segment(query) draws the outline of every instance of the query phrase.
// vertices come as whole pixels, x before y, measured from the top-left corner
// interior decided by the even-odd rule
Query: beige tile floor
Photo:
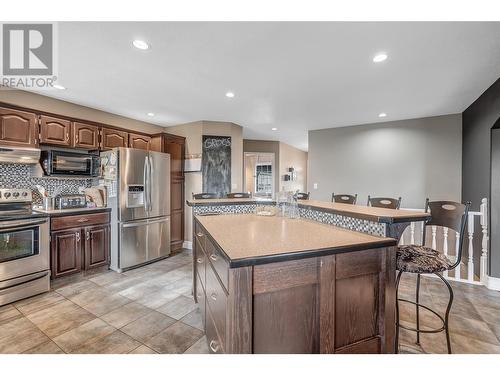
[[[450,315],[450,332],[452,352],[459,354],[482,354],[493,353],[500,354],[500,292],[492,291],[482,286],[466,284],[457,282],[451,282],[454,293],[454,300]],[[445,333],[429,334],[421,334],[420,345],[416,345],[416,333],[401,329],[400,352],[405,353],[436,353],[443,354],[447,353]],[[444,314],[448,300],[448,291],[445,285],[437,278],[422,277],[420,301],[436,311]],[[416,276],[409,274],[404,274],[400,286],[400,297],[415,301],[415,294]],[[400,303],[402,325],[415,327],[415,307],[408,304]],[[430,313],[420,309],[420,320],[422,328],[439,328],[441,322]]]
[[[52,283],[51,292],[14,303],[0,308],[0,353],[129,353],[144,354],[167,353],[209,353],[202,327],[201,315],[191,296],[191,252],[186,251],[156,263],[121,274],[106,270],[59,279]]]
[[[206,339],[203,333],[200,313],[191,296],[191,254],[188,250],[164,260],[121,274],[106,270],[62,278],[53,283],[51,292],[11,304],[0,308],[0,353],[125,353],[144,354],[167,353],[208,353]],[[500,353],[500,292],[494,292],[482,287],[453,282],[455,298],[450,321],[453,353]],[[446,353],[445,333],[421,335],[421,346],[415,344],[415,333],[401,330],[401,353]],[[440,311],[444,311],[447,298],[447,289],[437,279],[423,278],[421,290],[421,301]],[[400,295],[412,300],[414,294],[415,278],[406,274],[401,281]],[[413,307],[401,305],[401,319],[407,326],[414,323],[415,313]],[[421,325],[427,327],[436,327],[440,321],[424,311],[421,315]]]

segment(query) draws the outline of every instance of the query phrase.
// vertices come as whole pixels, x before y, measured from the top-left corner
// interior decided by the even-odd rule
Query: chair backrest
[[[450,269],[455,268],[461,261],[464,235],[468,217],[468,214],[471,202],[467,202],[464,204],[451,201],[430,201],[427,198],[425,212],[429,212],[431,214],[431,218],[424,224],[423,239],[423,244],[425,244],[426,236],[426,229],[427,225],[434,226],[446,227],[459,233],[459,247],[457,252],[456,261]]]
[[[400,208],[401,201],[401,197],[397,198],[377,197],[370,197],[370,195],[369,194],[368,199],[367,206],[377,207],[381,208],[398,209]]]
[[[251,193],[228,193],[227,195],[226,193],[226,198],[251,198]]]
[[[297,192],[295,195],[298,200],[308,200],[310,195],[310,192],[306,193],[302,192]]]
[[[357,194],[353,195],[345,194],[338,194],[332,193],[332,202],[339,203],[352,204],[356,204],[357,198]]]
[[[194,194],[193,192],[192,197],[194,199],[214,199],[218,198],[218,194],[216,193],[202,193]]]

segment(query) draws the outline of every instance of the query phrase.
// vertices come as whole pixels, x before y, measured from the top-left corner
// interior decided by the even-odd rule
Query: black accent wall
[[[492,155],[491,144],[491,130],[500,117],[500,78],[491,86],[474,102],[462,114],[463,131],[462,170],[462,201],[472,201],[472,210],[478,211],[482,197],[487,197],[490,201],[490,217],[500,213],[500,197],[494,197],[495,201],[490,200],[490,177],[491,167],[490,160]],[[492,220],[489,230],[490,234],[490,275],[494,277],[500,277],[500,228],[497,224],[498,220]],[[500,142],[495,142],[494,145],[500,149]],[[500,168],[499,165],[493,165],[493,168]],[[500,175],[500,170],[495,174]],[[495,182],[500,185],[500,180]]]

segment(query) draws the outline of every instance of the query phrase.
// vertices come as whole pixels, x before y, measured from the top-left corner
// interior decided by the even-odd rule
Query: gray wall
[[[500,195],[490,196],[490,170],[495,177],[498,173],[497,168],[500,168],[500,164],[495,164],[491,170],[490,163],[490,157],[500,163],[498,152],[492,155],[491,144],[491,129],[500,117],[500,78],[495,83],[491,86],[473,103],[463,112],[463,158],[462,195],[464,200],[471,200],[473,210],[478,210],[482,198],[486,197],[490,199],[490,216],[491,220],[490,227],[490,255],[489,259],[491,276],[500,277],[500,234],[498,234],[498,219],[493,217],[500,212]],[[494,145],[500,149],[500,142],[495,135]],[[475,247],[480,246],[480,237],[475,239]]]
[[[462,151],[461,114],[442,116],[319,130],[309,131],[309,168],[308,187],[313,199],[330,200],[332,192],[341,193],[358,193],[358,203],[365,204],[368,194],[375,196],[402,197],[402,207],[413,208],[423,208],[426,198],[461,200],[461,157]],[[313,189],[314,183],[318,183],[318,190]]]

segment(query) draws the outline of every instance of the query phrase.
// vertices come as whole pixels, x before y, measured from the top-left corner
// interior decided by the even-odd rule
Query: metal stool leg
[[[399,271],[396,280],[396,323],[395,344],[395,353],[397,354],[399,351],[399,307],[398,290],[400,281],[403,271]]]
[[[447,344],[448,354],[452,354],[451,348],[451,344],[449,332],[449,315],[453,301],[454,296],[453,291],[451,286],[448,282],[441,274],[437,273],[435,273],[445,284],[447,286],[449,293],[449,302],[446,310],[444,322],[446,336]]]
[[[420,345],[420,333],[419,314],[419,301],[420,281],[421,275],[417,273],[416,292],[416,302],[415,306],[416,308],[416,326],[417,330],[416,335],[417,339],[416,340],[416,344]]]

